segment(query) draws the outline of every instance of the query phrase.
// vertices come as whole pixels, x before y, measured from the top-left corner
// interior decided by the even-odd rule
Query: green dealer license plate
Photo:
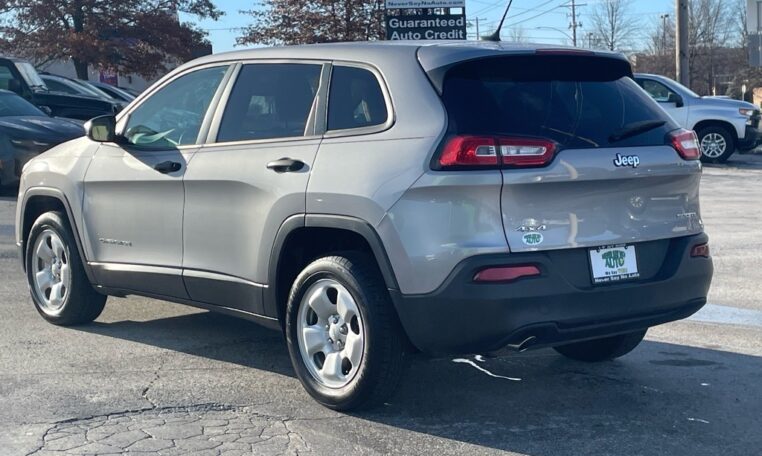
[[[627,246],[610,246],[594,248],[589,250],[592,275],[594,284],[602,284],[626,280],[631,280],[639,277],[635,245]]]

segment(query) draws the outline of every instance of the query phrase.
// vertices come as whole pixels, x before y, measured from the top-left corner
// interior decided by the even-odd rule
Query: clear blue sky
[[[562,44],[571,41],[564,35],[570,33],[570,8],[560,7],[570,2],[561,0],[515,0],[504,29],[504,36],[508,36],[508,31],[511,26],[522,27],[525,36],[532,41]],[[215,0],[216,5],[227,14],[218,21],[198,21],[191,16],[183,15],[182,20],[195,22],[208,32],[215,53],[235,49],[235,38],[241,34],[241,28],[251,23],[251,16],[240,14],[239,10],[256,8],[262,2],[241,0]],[[659,20],[659,15],[667,13],[674,16],[674,0],[639,0],[629,2],[633,16],[640,22],[642,32],[638,39],[645,39],[654,23]],[[467,0],[466,13],[472,24],[477,16],[480,20],[481,34],[489,32],[490,27],[495,27],[507,0]],[[588,33],[587,17],[593,7],[603,0],[577,0],[577,3],[587,5],[579,7],[578,12],[582,26],[578,31],[578,36],[583,37]],[[475,29],[470,27],[469,32],[471,36],[475,36]]]

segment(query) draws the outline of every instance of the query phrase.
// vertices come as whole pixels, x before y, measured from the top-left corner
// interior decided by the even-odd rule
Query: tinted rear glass
[[[445,78],[443,88],[443,100],[448,112],[450,131],[455,134],[490,134],[549,138],[566,148],[628,147],[665,144],[665,134],[677,127],[669,117],[630,77],[629,69],[620,62],[595,57],[549,56],[517,56],[485,59],[466,62],[450,69]],[[665,125],[645,133],[612,143],[609,137],[634,123],[663,119]]]

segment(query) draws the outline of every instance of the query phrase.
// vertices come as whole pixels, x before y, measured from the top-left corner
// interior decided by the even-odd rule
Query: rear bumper
[[[397,291],[391,293],[403,326],[413,344],[422,351],[432,353],[457,353],[489,351],[520,344],[529,337],[535,337],[532,347],[551,346],[581,340],[629,332],[688,317],[705,305],[713,271],[712,259],[706,258],[692,258],[690,253],[692,246],[709,241],[706,234],[638,244],[641,278],[637,281],[592,287],[586,249],[574,249],[545,252],[479,256],[471,258],[459,264],[441,287],[429,295],[403,295]],[[534,264],[543,272],[540,277],[523,279],[509,284],[477,284],[472,280],[476,272],[487,266]]]

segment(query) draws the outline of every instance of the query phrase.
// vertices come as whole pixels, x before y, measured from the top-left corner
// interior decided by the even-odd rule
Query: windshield
[[[47,116],[43,112],[33,105],[17,95],[8,93],[2,93],[0,96],[0,117],[21,116]]]
[[[464,63],[450,70],[444,81],[443,100],[448,112],[449,126],[452,134],[503,135],[546,138],[554,141],[564,148],[590,148],[664,145],[666,133],[677,127],[667,114],[626,74],[619,69],[607,67],[604,60],[574,61],[534,56],[483,59]],[[656,127],[644,129],[640,127],[647,121]],[[641,128],[634,135],[631,128]]]
[[[15,65],[27,83],[31,87],[38,87],[47,88],[45,84],[35,69],[30,63],[26,62],[15,62]]]

